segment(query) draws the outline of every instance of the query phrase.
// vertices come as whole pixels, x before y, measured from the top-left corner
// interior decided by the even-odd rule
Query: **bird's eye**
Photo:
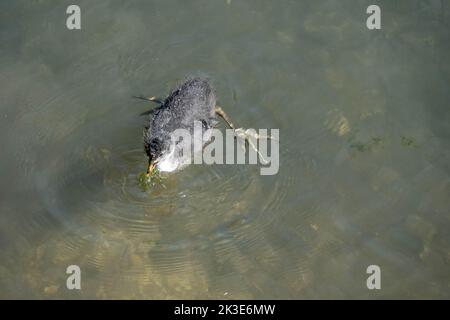
[[[150,149],[153,153],[157,153],[161,151],[162,143],[161,139],[155,138],[150,141]]]

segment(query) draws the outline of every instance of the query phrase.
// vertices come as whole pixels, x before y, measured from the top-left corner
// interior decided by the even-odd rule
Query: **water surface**
[[[449,1],[378,1],[382,9],[382,30],[370,31],[366,28],[366,9],[370,1],[131,1],[79,1],[8,1],[0,3],[0,143],[1,147],[0,216],[0,298],[140,298],[144,299],[201,298],[450,298],[450,58]],[[273,176],[260,176],[258,166],[194,165],[166,179],[163,186],[144,192],[137,186],[137,175],[145,169],[146,161],[142,145],[142,129],[147,118],[138,116],[150,105],[130,98],[134,95],[165,96],[186,74],[211,77],[220,103],[236,123],[243,127],[280,129],[280,172]],[[67,5],[77,2],[82,10],[82,31],[68,31],[65,26]],[[65,269],[74,263],[82,269],[82,290],[67,290]],[[369,291],[366,286],[366,266],[379,265],[382,272],[382,290]]]

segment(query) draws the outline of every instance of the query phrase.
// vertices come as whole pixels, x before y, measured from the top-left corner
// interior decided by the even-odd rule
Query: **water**
[[[0,193],[0,298],[250,298],[450,298],[450,178],[450,58],[449,1],[378,1],[382,9],[382,30],[370,31],[365,27],[367,1],[206,1],[100,1],[77,1],[82,11],[82,31],[68,31],[65,27],[66,7],[74,1],[8,1],[0,3],[0,143],[2,151]],[[280,128],[280,172],[274,176],[260,176],[258,166],[191,166],[165,180],[164,185],[143,193],[135,181],[147,164],[142,146],[142,131],[146,118],[138,116],[150,105],[130,98],[137,94],[165,96],[178,81],[191,74],[204,74],[213,79],[220,103],[236,123],[247,128]],[[75,263],[82,269],[81,291],[66,289],[66,267]],[[366,267],[373,264],[381,266],[382,290],[366,289]]]

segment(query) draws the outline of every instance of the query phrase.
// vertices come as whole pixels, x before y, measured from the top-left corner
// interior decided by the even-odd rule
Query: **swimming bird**
[[[149,160],[148,162],[147,177],[149,176],[157,169],[162,172],[171,172],[179,169],[188,164],[190,159],[180,154],[181,145],[177,145],[171,138],[172,132],[177,129],[187,129],[193,136],[194,128],[194,121],[201,122],[203,131],[212,128],[218,123],[217,116],[218,115],[225,120],[230,128],[236,129],[222,108],[216,105],[216,96],[212,87],[208,80],[204,78],[194,77],[196,78],[189,78],[180,85],[175,88],[163,102],[154,97],[150,98],[136,97],[161,104],[158,107],[150,111],[152,115],[144,129],[144,148]],[[194,153],[200,151],[195,149],[195,146],[204,146],[210,138],[202,136],[201,144],[192,142],[194,146]]]

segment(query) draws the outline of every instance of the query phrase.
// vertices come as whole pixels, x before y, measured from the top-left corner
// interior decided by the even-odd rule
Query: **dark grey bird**
[[[169,172],[179,169],[189,163],[189,159],[179,153],[171,137],[172,132],[177,129],[186,129],[193,136],[195,120],[201,123],[204,130],[212,128],[218,123],[217,119],[217,115],[221,116],[233,130],[235,128],[221,107],[216,106],[216,97],[213,89],[207,79],[198,78],[189,78],[183,83],[173,90],[167,98],[162,102],[154,98],[149,98],[137,97],[142,99],[152,101],[161,105],[151,111],[152,115],[144,130],[144,148],[149,160],[147,172],[147,176],[150,176],[156,168],[160,171]],[[202,142],[195,145],[204,146],[207,142],[208,138],[202,137]],[[195,152],[200,150],[192,150]]]

